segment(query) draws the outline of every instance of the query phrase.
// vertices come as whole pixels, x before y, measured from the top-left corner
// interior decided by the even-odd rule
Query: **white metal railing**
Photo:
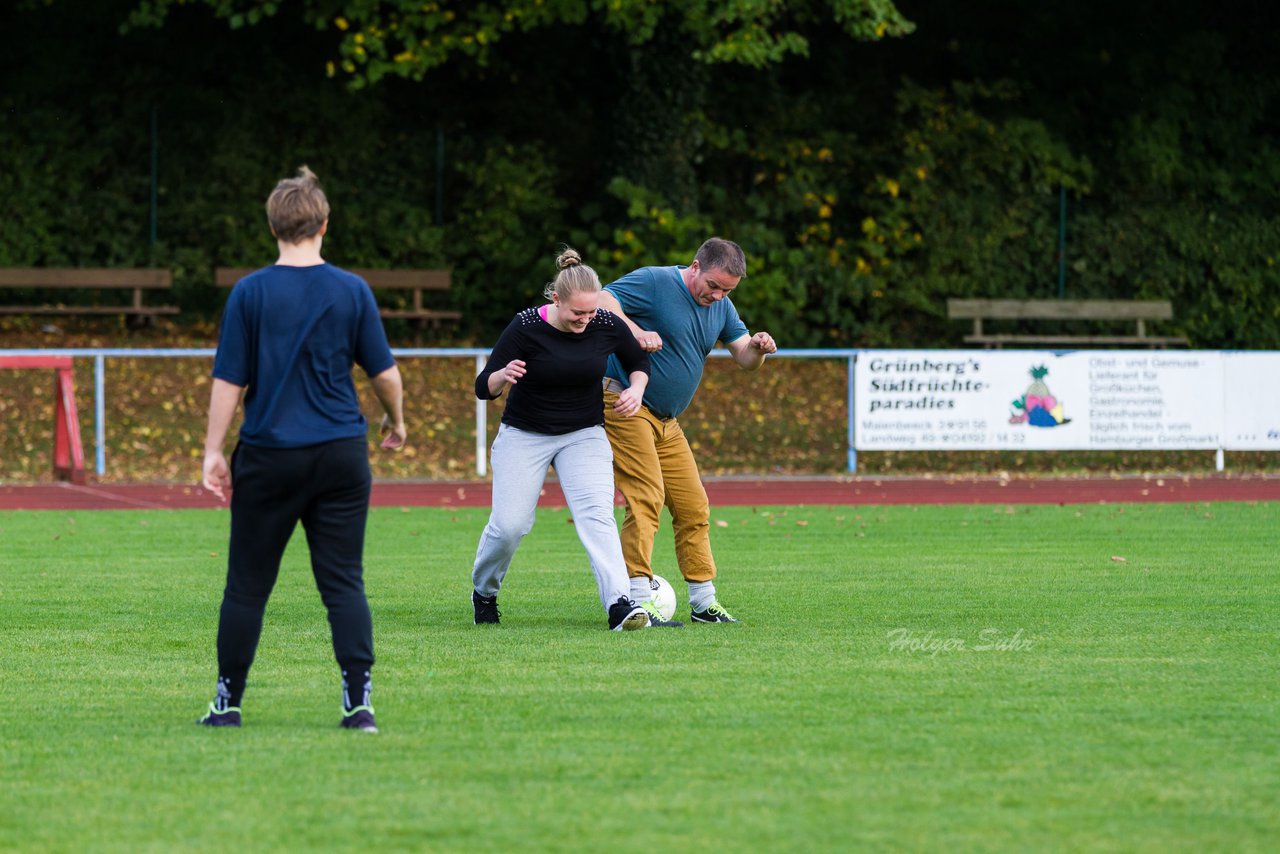
[[[106,399],[105,362],[109,358],[214,358],[215,348],[171,348],[149,349],[119,348],[52,348],[48,349],[0,349],[0,356],[69,356],[75,358],[92,358],[94,365],[94,424],[95,470],[99,476],[105,475],[106,457]],[[850,349],[797,349],[779,351],[769,358],[814,358],[845,359],[847,364],[846,399],[847,429],[847,466],[850,473],[856,471],[856,452],[854,448],[854,367],[856,355],[861,351]],[[486,348],[392,348],[395,358],[474,358],[477,374],[482,370],[491,351]],[[476,474],[482,477],[487,474],[487,401],[475,399],[475,433]],[[728,357],[728,350],[718,349],[710,354],[714,357]]]
[[[1092,411],[1093,406],[1105,408],[1106,400],[1092,400],[1092,380],[1122,377],[1113,367],[1143,371],[1140,389],[1163,387],[1170,414],[1187,423],[1171,426],[1191,438],[1171,434],[1162,449],[1216,448],[1216,468],[1224,469],[1224,450],[1280,450],[1280,403],[1257,393],[1280,368],[1280,353],[1231,351],[1095,351],[934,350],[896,351],[864,349],[799,349],[778,351],[772,358],[840,359],[846,361],[846,456],[848,473],[856,472],[857,450],[1010,450],[1130,449],[1128,445],[1065,436],[1068,430],[1030,432],[1014,427],[991,429],[990,414],[1003,410],[1009,391],[1025,384],[1022,374],[1032,362],[1055,363],[1055,386],[1063,371],[1074,370],[1077,386],[1068,385],[1072,406],[1084,408],[1089,420],[1123,421],[1129,413]],[[57,356],[94,359],[94,434],[96,473],[105,475],[106,405],[105,361],[109,358],[214,358],[214,348],[159,349],[87,348],[0,350],[0,356]],[[927,416],[916,425],[896,408],[922,389],[954,396],[946,402],[947,419],[935,424]],[[396,358],[472,358],[478,374],[492,351],[485,348],[392,348]],[[487,473],[487,401],[475,400],[475,472],[482,477]],[[957,384],[948,369],[971,361],[974,378],[980,373],[985,381]],[[1151,432],[1151,425],[1116,424],[1133,435]],[[854,372],[859,359],[868,367],[862,376]],[[722,358],[731,354],[718,348],[710,356]],[[980,426],[988,431],[981,436],[969,435]],[[876,424],[887,412],[891,423]],[[894,380],[875,385],[876,376]],[[1113,381],[1101,391],[1118,388]],[[895,434],[908,431],[905,442]],[[1150,449],[1135,442],[1133,449]],[[1203,420],[1205,427],[1189,429]],[[855,437],[855,421],[862,433]]]

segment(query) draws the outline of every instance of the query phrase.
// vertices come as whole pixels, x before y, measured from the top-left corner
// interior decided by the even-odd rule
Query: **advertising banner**
[[[1216,449],[1223,446],[1224,408],[1223,353],[1196,351],[917,351],[868,351],[858,354],[855,366],[855,448],[859,450],[1086,450]],[[1255,373],[1241,379],[1242,385],[1257,381]]]
[[[1274,451],[1280,450],[1280,394],[1276,393],[1277,383],[1280,378],[1280,353],[1273,352],[1227,352],[1222,354],[1224,367],[1224,396],[1225,450]]]

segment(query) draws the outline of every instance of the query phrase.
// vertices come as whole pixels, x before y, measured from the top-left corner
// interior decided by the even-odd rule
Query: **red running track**
[[[1166,476],[1074,478],[884,478],[860,477],[752,479],[730,478],[705,481],[712,506],[950,504],[1060,504],[1150,502],[1280,501],[1280,476],[1242,475],[1238,476]],[[0,485],[0,509],[125,509],[208,508],[218,506],[218,500],[196,484],[76,484]],[[491,485],[486,482],[381,482],[374,485],[372,505],[381,506],[484,507],[491,503]],[[565,506],[564,498],[555,480],[547,481],[540,506]]]

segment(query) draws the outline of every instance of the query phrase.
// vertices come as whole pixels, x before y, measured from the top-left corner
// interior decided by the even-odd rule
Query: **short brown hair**
[[[304,164],[298,171],[298,177],[281,180],[276,186],[267,200],[266,209],[271,230],[277,239],[289,243],[297,243],[315,236],[320,232],[330,213],[330,207],[316,175]]]
[[[703,243],[697,252],[694,259],[702,270],[721,270],[732,277],[741,278],[746,275],[746,261],[744,252],[739,245],[731,241],[716,237],[712,237]]]

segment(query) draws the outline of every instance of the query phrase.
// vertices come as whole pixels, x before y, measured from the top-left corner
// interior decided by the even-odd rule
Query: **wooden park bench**
[[[127,303],[116,302],[96,303],[90,305],[54,303],[15,305],[0,305],[0,314],[57,315],[100,315],[121,314],[134,321],[145,322],[158,315],[176,315],[180,308],[170,305],[146,305],[143,301],[143,291],[169,290],[172,286],[171,270],[152,268],[0,268],[0,289],[131,291],[131,300]]]
[[[380,315],[385,318],[404,318],[422,322],[435,328],[445,322],[457,322],[461,317],[460,311],[428,307],[424,302],[424,295],[428,292],[447,292],[451,286],[451,271],[446,269],[402,269],[398,270],[343,268],[365,280],[375,292],[382,291],[408,292],[409,299],[407,305],[380,306]],[[215,284],[220,287],[232,287],[240,280],[258,268],[236,268],[220,267],[215,270]]]
[[[1166,321],[1172,319],[1172,307],[1169,301],[1141,300],[989,299],[947,299],[948,319],[972,319],[973,333],[964,337],[965,342],[998,348],[1006,344],[1081,346],[1122,345],[1156,348],[1188,345],[1187,339],[1180,336],[1155,336],[1147,333],[1146,321]],[[1136,323],[1135,334],[1056,334],[993,333],[984,329],[985,320],[1008,321],[1132,321]]]

